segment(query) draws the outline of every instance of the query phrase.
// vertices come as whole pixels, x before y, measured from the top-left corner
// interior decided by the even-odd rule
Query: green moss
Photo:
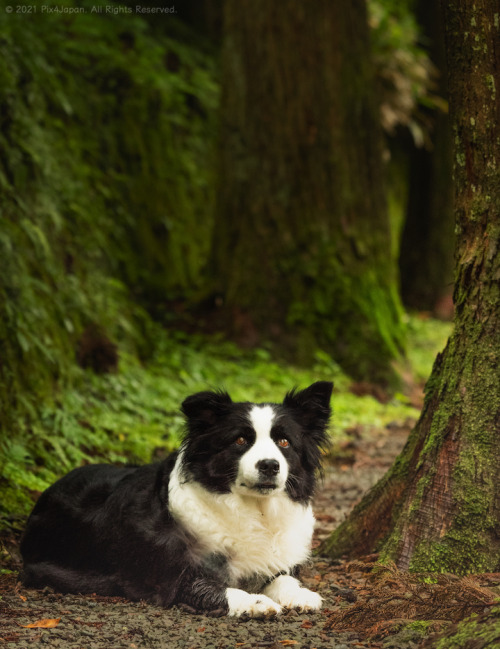
[[[288,327],[309,332],[314,338],[315,344],[330,350],[337,361],[352,378],[363,380],[367,378],[374,383],[388,384],[395,389],[401,387],[399,372],[405,357],[406,345],[406,320],[395,285],[391,280],[391,269],[380,262],[377,271],[367,264],[352,264],[351,273],[347,273],[343,264],[335,261],[343,255],[332,246],[318,251],[316,257],[307,261],[303,270],[309,279],[306,283],[297,281],[293,287],[287,319]],[[293,276],[297,272],[290,267],[289,271]],[[295,261],[289,263],[296,263],[294,255],[287,256]]]
[[[452,627],[446,634],[437,636],[428,646],[434,649],[467,649],[472,646],[478,649],[497,646],[500,636],[500,608],[493,608],[488,614],[480,616],[474,615]]]
[[[412,621],[405,625],[406,628],[422,632],[424,635],[433,624],[433,621],[420,620]]]
[[[399,649],[402,647],[408,647],[419,646],[435,631],[436,627],[441,630],[449,626],[449,623],[441,621],[403,621],[396,623],[391,630],[391,634],[383,642],[384,649]]]
[[[462,575],[491,571],[496,569],[496,557],[492,558],[489,544],[479,537],[475,537],[468,527],[461,532],[453,528],[437,542],[422,540],[415,549],[410,564],[410,571],[415,572],[421,572],[428,571],[442,573],[450,573]]]
[[[424,493],[431,483],[434,471],[429,471],[419,479],[416,486],[415,495],[411,504],[410,509],[410,515],[417,512],[420,508],[422,498]]]
[[[496,95],[496,91],[495,78],[491,75],[487,75],[486,80],[486,84],[491,93],[492,99],[493,100],[495,100]]]

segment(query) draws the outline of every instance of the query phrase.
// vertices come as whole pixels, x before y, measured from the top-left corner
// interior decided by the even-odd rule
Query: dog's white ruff
[[[179,457],[172,473],[169,486],[169,509],[178,522],[198,540],[200,555],[223,554],[228,557],[228,566],[232,585],[236,585],[240,579],[260,575],[266,578],[305,562],[309,556],[314,524],[314,517],[311,506],[293,502],[284,491],[264,497],[245,496],[238,493],[214,494],[195,481],[186,481],[180,470],[181,457]]]

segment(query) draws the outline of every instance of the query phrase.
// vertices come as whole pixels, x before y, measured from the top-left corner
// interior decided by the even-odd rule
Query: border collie
[[[202,392],[188,397],[181,406],[187,420],[187,433],[179,450],[160,463],[136,467],[91,465],[75,469],[42,493],[29,519],[21,545],[25,585],[35,587],[50,586],[59,591],[142,599],[164,606],[180,604],[200,612],[256,617],[279,614],[283,608],[315,610],[321,607],[321,596],[301,586],[296,578],[299,566],[308,560],[314,523],[311,501],[322,448],[326,446],[332,383],[320,381],[301,391],[291,390],[280,404],[234,403],[226,392]]]

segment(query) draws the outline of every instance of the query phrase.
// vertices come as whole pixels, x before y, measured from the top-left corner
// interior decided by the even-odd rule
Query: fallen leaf
[[[281,640],[280,643],[285,646],[290,646],[298,644],[298,641],[289,639],[283,639],[285,640]]]
[[[53,628],[57,626],[62,618],[56,619],[42,619],[30,624],[26,625],[18,625],[24,628]]]
[[[199,633],[203,633],[205,631],[205,627],[201,627],[197,629],[198,634]]]
[[[27,597],[26,597],[22,595],[18,594],[19,598],[24,602],[28,601],[27,600]]]
[[[313,627],[313,625],[311,621],[309,620],[304,620],[301,625],[301,628],[309,629]]]

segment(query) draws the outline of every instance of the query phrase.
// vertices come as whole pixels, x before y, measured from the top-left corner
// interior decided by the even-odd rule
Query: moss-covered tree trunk
[[[234,333],[256,341],[273,337],[286,345],[300,358],[307,358],[318,345],[324,345],[351,374],[377,381],[389,380],[393,374],[391,362],[401,354],[404,344],[396,277],[396,265],[390,254],[390,232],[385,200],[381,140],[378,112],[373,90],[365,0],[318,1],[311,4],[294,1],[227,0],[225,12],[225,46],[223,56],[223,84],[219,199],[216,214],[212,267],[222,312]]]
[[[402,568],[457,572],[496,571],[500,569],[500,201],[500,120],[497,90],[500,86],[498,5],[495,0],[448,0],[445,4],[450,105],[454,140],[455,209],[457,236],[455,290],[455,327],[445,350],[436,360],[428,385],[423,412],[402,453],[389,472],[369,493],[323,547],[325,553],[335,556],[344,554],[355,555],[381,548],[383,559],[393,559]]]

